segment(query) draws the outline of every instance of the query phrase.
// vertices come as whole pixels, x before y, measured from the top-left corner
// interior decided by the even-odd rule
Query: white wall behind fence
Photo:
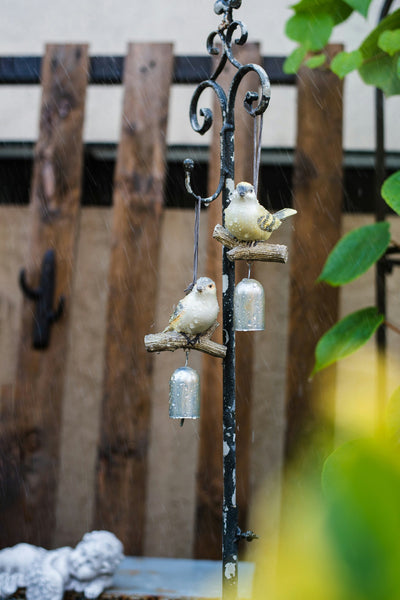
[[[37,0],[31,3],[24,0],[3,0],[0,9],[0,55],[40,55],[48,42],[89,42],[91,54],[124,54],[129,41],[173,41],[176,54],[206,54],[205,44],[208,33],[218,26],[220,19],[213,11],[213,0],[145,0],[84,0]],[[243,0],[242,6],[235,14],[247,24],[250,40],[260,41],[263,55],[287,55],[295,46],[284,34],[285,22],[291,13],[289,0]],[[36,140],[40,91],[36,88],[2,86],[0,90],[0,140]],[[361,81],[357,74],[351,74],[345,84],[345,113],[344,144],[347,149],[371,149],[374,143],[373,94]],[[113,88],[97,87],[90,90],[86,114],[85,139],[89,141],[115,141],[118,137],[120,118],[121,94],[120,85]],[[274,86],[266,123],[263,142],[265,146],[282,147],[293,146],[295,141],[296,111],[294,90]],[[171,121],[168,133],[169,144],[204,143],[204,139],[191,131],[187,116],[190,92],[175,88],[171,98]],[[353,15],[348,22],[340,26],[332,41],[344,43],[348,50],[355,49],[376,21],[382,0],[372,0],[368,23],[358,14]],[[387,149],[400,151],[400,97],[387,100]],[[400,0],[395,0],[393,8],[400,7]]]

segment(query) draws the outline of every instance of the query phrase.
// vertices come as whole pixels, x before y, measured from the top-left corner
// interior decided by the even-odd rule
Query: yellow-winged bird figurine
[[[233,236],[242,241],[264,241],[268,240],[274,230],[279,228],[283,220],[297,213],[296,210],[289,208],[282,209],[273,214],[261,205],[257,199],[253,185],[246,182],[239,182],[230,196],[230,203],[224,211],[225,221],[225,227]]]

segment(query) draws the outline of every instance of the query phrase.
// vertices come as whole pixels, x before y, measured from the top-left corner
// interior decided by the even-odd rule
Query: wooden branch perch
[[[250,247],[247,242],[241,241],[236,238],[228,231],[220,225],[216,225],[214,229],[213,236],[215,239],[230,249],[227,254],[230,261],[239,260],[245,260],[249,262],[254,261],[275,262],[286,263],[288,258],[288,250],[286,245],[271,244],[265,241],[257,241]]]
[[[173,351],[181,348],[190,350],[193,349],[221,358],[225,357],[227,349],[225,346],[213,341],[209,339],[219,325],[216,321],[210,329],[198,337],[198,340],[188,344],[188,339],[183,334],[173,331],[146,335],[144,339],[145,346],[148,352]]]

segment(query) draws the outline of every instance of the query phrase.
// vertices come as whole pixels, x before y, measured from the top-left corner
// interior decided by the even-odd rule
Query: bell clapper
[[[185,367],[189,366],[188,365],[189,356],[190,350],[188,349],[186,349],[186,353]],[[184,418],[181,418],[180,423],[180,427],[183,427],[185,420]]]

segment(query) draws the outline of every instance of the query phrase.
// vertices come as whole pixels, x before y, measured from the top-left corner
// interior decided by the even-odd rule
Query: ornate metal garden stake
[[[202,203],[207,205],[218,197],[222,191],[222,205],[223,211],[228,204],[229,194],[234,190],[234,131],[235,127],[234,112],[236,96],[239,84],[247,73],[256,72],[260,81],[260,91],[248,91],[244,99],[244,109],[255,118],[264,112],[268,106],[270,95],[270,88],[268,76],[260,66],[253,64],[242,65],[234,58],[232,50],[232,39],[236,30],[240,31],[239,37],[234,40],[234,44],[243,45],[247,39],[247,30],[242,22],[233,20],[233,10],[241,7],[241,0],[217,0],[214,5],[215,14],[222,15],[222,24],[207,37],[207,53],[214,55],[221,54],[220,62],[212,76],[198,85],[193,95],[190,107],[190,118],[193,129],[202,135],[211,128],[213,118],[212,111],[208,108],[199,108],[199,115],[204,119],[200,125],[197,115],[198,102],[202,92],[209,87],[215,92],[220,105],[222,116],[220,164],[220,180],[216,191],[211,197],[203,198],[194,192],[191,185],[191,172],[193,168],[193,161],[187,159],[184,164],[186,173],[186,188],[197,200],[198,206]],[[235,334],[233,324],[233,303],[235,279],[235,266],[227,256],[228,248],[223,248],[223,316],[224,342],[227,348],[226,356],[223,363],[223,458],[224,486],[223,511],[223,596],[231,598],[237,596],[237,570],[238,558],[237,545],[241,537],[251,538],[251,534],[242,534],[238,527],[238,512],[236,502],[236,431],[235,404]],[[228,61],[237,68],[227,96],[216,80]],[[217,36],[221,41],[221,50],[214,45],[214,40]]]

